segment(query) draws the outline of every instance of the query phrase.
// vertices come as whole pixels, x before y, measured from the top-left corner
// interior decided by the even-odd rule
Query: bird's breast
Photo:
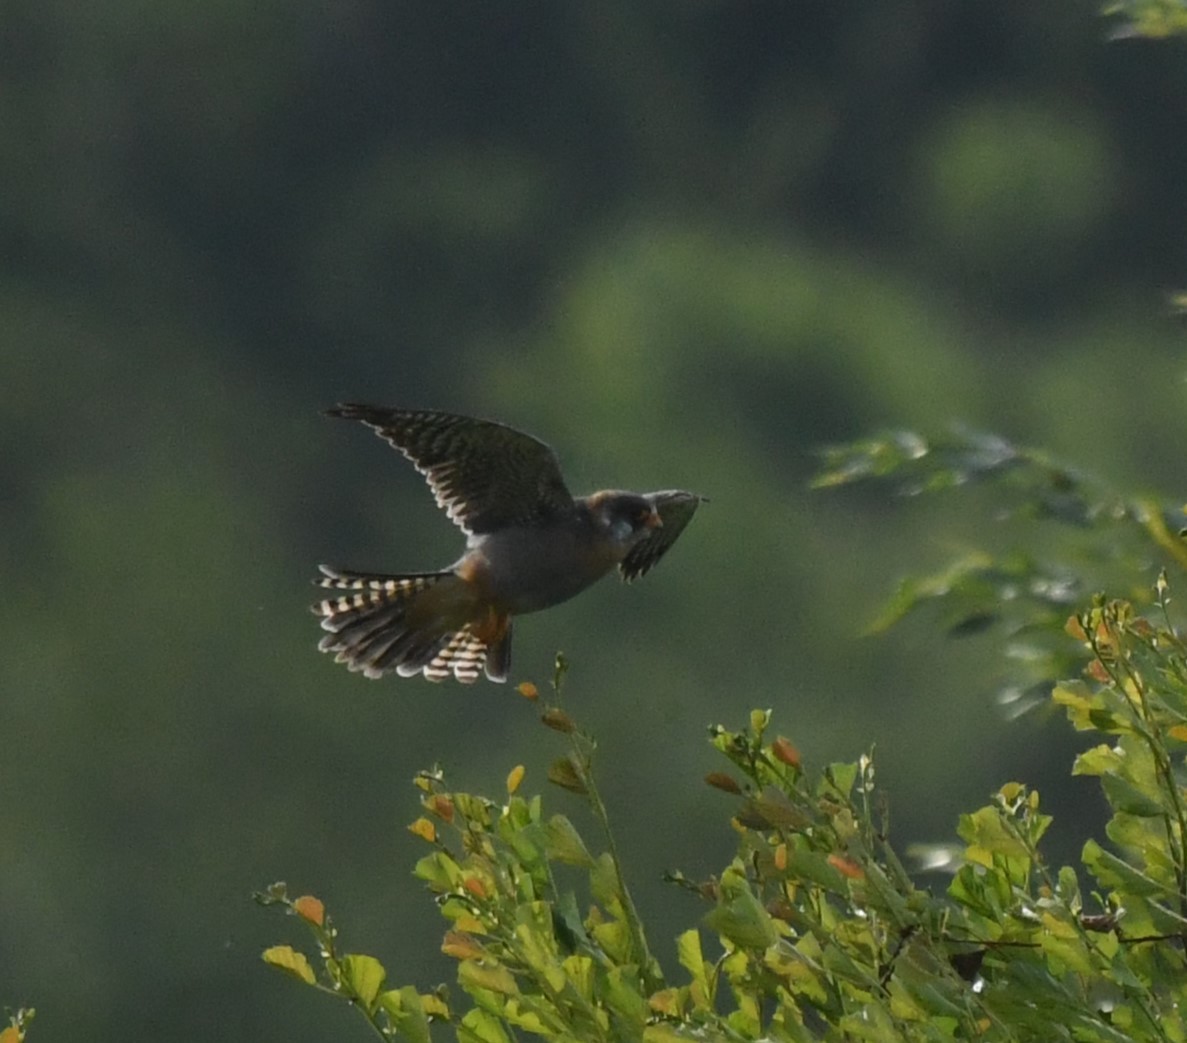
[[[568,600],[605,575],[622,558],[619,549],[608,540],[600,540],[585,527],[558,524],[538,527],[512,528],[471,538],[467,552],[456,568],[460,574],[481,589],[483,597],[507,612],[521,614],[537,611]]]

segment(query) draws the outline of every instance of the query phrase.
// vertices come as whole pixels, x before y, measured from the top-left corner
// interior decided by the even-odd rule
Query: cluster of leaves
[[[317,942],[322,973],[316,975],[307,957],[288,946],[272,947],[263,958],[307,983],[350,999],[382,1038],[402,1038],[426,1043],[431,1020],[452,1022],[460,1041],[508,1041],[516,1029],[554,1039],[608,1040],[637,1037],[648,1015],[647,997],[663,982],[658,964],[650,954],[609,833],[609,849],[595,858],[565,815],[544,816],[541,797],[525,798],[517,794],[525,772],[519,765],[508,774],[505,802],[448,790],[440,770],[423,771],[416,779],[424,813],[408,829],[434,848],[416,864],[415,875],[427,885],[449,925],[441,950],[459,961],[458,982],[473,1003],[461,1014],[442,988],[423,994],[412,988],[384,989],[385,971],[374,957],[337,952],[335,929],[321,902],[310,895],[292,899],[281,883],[256,896],[264,904],[280,904],[308,924]],[[551,766],[549,778],[562,788],[585,797],[608,831],[604,808],[592,772],[594,743],[555,705],[542,713],[543,724],[570,737],[571,751]],[[559,866],[575,867],[585,874],[592,904],[583,918],[572,893],[562,896],[555,877]],[[560,658],[554,684],[559,691],[565,667]],[[521,685],[521,691],[530,698],[538,696],[533,685]]]
[[[319,965],[288,945],[266,951],[266,961],[356,1006],[379,1037],[429,1043],[433,1023],[447,1024],[462,1043],[505,1043],[528,1035],[552,1041],[806,1040],[1187,1040],[1187,838],[1183,754],[1187,746],[1187,648],[1168,621],[1169,585],[1161,578],[1149,619],[1127,602],[1098,599],[1064,625],[1088,662],[1081,679],[1059,685],[1052,695],[1075,727],[1102,740],[1075,760],[1074,772],[1098,777],[1111,810],[1107,846],[1087,840],[1080,867],[1050,868],[1039,850],[1049,823],[1035,791],[1013,781],[958,825],[964,848],[946,894],[919,886],[889,842],[884,808],[875,789],[873,758],[831,765],[810,778],[790,740],[769,734],[770,713],[755,710],[744,730],[711,729],[711,741],[733,767],[710,774],[705,781],[736,798],[737,855],[718,877],[695,883],[676,873],[671,879],[711,908],[675,940],[679,972],[669,977],[651,954],[607,828],[607,850],[595,856],[564,815],[546,815],[541,797],[521,797],[522,768],[512,769],[502,801],[448,790],[437,770],[417,776],[423,814],[409,828],[433,849],[415,866],[447,921],[441,950],[457,961],[461,1000],[446,989],[390,988],[378,959],[339,952],[336,930],[316,897],[291,898],[279,883],[259,897],[298,916],[313,933]],[[554,782],[585,797],[606,826],[592,770],[593,743],[555,706],[542,716],[573,744],[549,774]],[[583,898],[563,885],[575,866]]]
[[[1070,611],[1097,590],[1121,591],[1130,598],[1141,597],[1162,565],[1187,570],[1187,547],[1181,535],[1182,512],[1151,498],[1125,495],[1096,477],[1065,464],[1044,451],[1017,445],[997,435],[960,430],[933,439],[911,431],[897,431],[826,450],[816,488],[833,488],[871,481],[891,486],[899,495],[912,496],[992,484],[993,511],[997,520],[1050,522],[1057,526],[1053,555],[1012,548],[1001,554],[979,549],[964,553],[934,573],[905,579],[869,629],[879,633],[926,606],[940,606],[948,635],[962,638],[997,627],[1005,636],[1009,676],[999,695],[1013,714],[1046,704],[1055,682],[1076,670],[1080,650],[1065,635],[1063,625]],[[1037,532],[1022,541],[1033,548],[1042,542]]]

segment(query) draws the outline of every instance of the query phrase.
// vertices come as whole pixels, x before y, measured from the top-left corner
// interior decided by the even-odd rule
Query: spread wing
[[[555,454],[549,446],[528,435],[498,423],[439,412],[390,409],[360,404],[342,404],[325,412],[330,416],[361,421],[405,455],[426,478],[438,504],[466,534],[482,534],[511,525],[528,525],[573,506],[573,500],[563,480]]]
[[[706,498],[696,494],[679,490],[668,490],[645,495],[658,511],[663,524],[653,530],[649,536],[630,550],[619,566],[623,579],[630,582],[644,575],[655,566],[676,540],[692,518],[700,504]]]

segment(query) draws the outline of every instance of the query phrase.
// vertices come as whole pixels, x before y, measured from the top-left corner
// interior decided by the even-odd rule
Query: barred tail
[[[401,575],[376,575],[321,567],[320,587],[345,592],[312,605],[327,633],[318,645],[320,651],[336,653],[336,661],[372,679],[393,671],[404,677],[423,672],[427,679],[438,682],[452,675],[465,684],[475,682],[484,666],[489,679],[504,681],[510,657],[510,619],[475,604],[469,585],[452,571]]]

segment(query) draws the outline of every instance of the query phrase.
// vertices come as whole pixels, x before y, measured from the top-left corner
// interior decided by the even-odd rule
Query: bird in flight
[[[576,498],[567,490],[554,450],[531,436],[499,423],[440,412],[382,408],[360,404],[342,404],[325,412],[330,417],[361,421],[406,456],[427,481],[438,505],[467,536],[466,551],[451,567],[438,571],[393,575],[351,571],[322,565],[319,586],[338,592],[312,606],[325,632],[318,649],[336,654],[336,661],[373,679],[390,672],[437,681],[453,676],[462,683],[474,683],[482,670],[490,681],[505,682],[510,666],[513,617],[544,609],[568,600],[617,567],[625,581],[633,581],[654,567],[690,521],[704,497],[678,489],[641,494],[611,489]]]

